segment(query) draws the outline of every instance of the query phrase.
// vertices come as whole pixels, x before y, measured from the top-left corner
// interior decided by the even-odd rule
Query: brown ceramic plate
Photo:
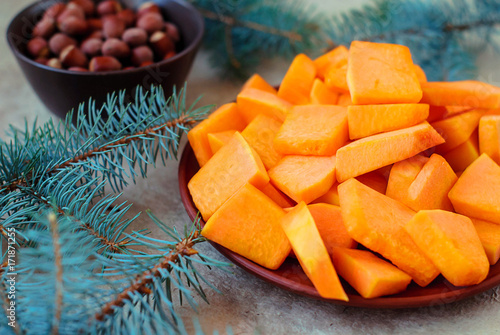
[[[452,285],[441,276],[437,278],[424,289],[412,282],[404,292],[394,295],[371,299],[362,298],[353,288],[343,281],[343,285],[349,297],[349,302],[322,298],[302,270],[297,260],[288,258],[278,270],[269,270],[231,251],[216,243],[210,242],[215,248],[233,263],[241,267],[250,273],[264,280],[284,289],[320,300],[326,300],[333,303],[357,307],[380,308],[408,308],[441,305],[457,301],[483,292],[500,284],[500,262],[490,268],[489,276],[480,284],[467,287],[456,287]],[[190,218],[194,220],[198,212],[188,190],[187,185],[192,176],[199,170],[199,165],[188,142],[181,157],[178,174],[181,199]]]

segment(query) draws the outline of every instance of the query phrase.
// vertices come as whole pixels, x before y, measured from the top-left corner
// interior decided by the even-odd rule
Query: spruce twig
[[[51,213],[48,218],[50,225],[50,229],[52,236],[53,250],[55,259],[54,260],[55,265],[56,269],[55,284],[55,308],[53,325],[52,330],[53,335],[59,335],[59,326],[61,321],[61,317],[63,305],[63,291],[64,287],[63,278],[63,271],[61,250],[57,219],[55,214]]]

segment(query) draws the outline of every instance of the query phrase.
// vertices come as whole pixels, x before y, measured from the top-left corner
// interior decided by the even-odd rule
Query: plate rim
[[[500,285],[500,261],[490,267],[490,271],[487,278],[482,282],[473,286],[461,287],[455,287],[444,279],[441,279],[449,289],[445,292],[435,293],[427,295],[413,296],[405,296],[395,295],[366,299],[357,294],[348,293],[349,301],[347,302],[339,300],[325,298],[321,297],[315,288],[278,275],[273,270],[267,269],[228,249],[214,242],[207,240],[211,245],[231,262],[253,275],[273,285],[294,293],[316,299],[340,305],[355,307],[393,309],[408,308],[429,307],[447,304],[459,301],[473,296]],[[178,168],[178,176],[179,190],[182,203],[190,219],[195,220],[197,216],[198,212],[193,202],[187,186],[190,177],[188,173],[189,164],[196,163],[194,169],[199,170],[199,166],[189,142],[186,143],[181,156]],[[203,228],[205,221],[200,217],[200,222]],[[492,276],[491,273],[492,268],[497,270]],[[427,288],[419,288],[424,290]]]

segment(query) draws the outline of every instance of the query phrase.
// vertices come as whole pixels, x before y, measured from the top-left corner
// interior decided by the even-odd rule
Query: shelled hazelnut
[[[156,61],[167,59],[176,54],[176,45],[180,40],[180,35],[177,26],[171,22],[166,22],[158,5],[153,2],[145,2],[135,11],[129,8],[123,8],[121,2],[114,0],[97,1],[93,0],[71,0],[67,3],[56,3],[48,8],[43,14],[41,20],[35,23],[31,37],[26,46],[27,54],[38,63],[57,68],[80,72],[87,71],[99,72],[133,68],[149,65]]]

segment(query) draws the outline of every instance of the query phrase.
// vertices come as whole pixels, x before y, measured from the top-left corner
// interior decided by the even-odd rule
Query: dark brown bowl
[[[343,286],[349,298],[349,302],[323,298],[319,294],[305,274],[296,259],[289,258],[276,270],[269,270],[249,260],[214,242],[210,242],[217,250],[232,262],[254,275],[276,286],[293,292],[320,300],[328,301],[332,303],[356,307],[379,308],[410,308],[441,305],[458,301],[485,291],[500,284],[500,262],[492,266],[486,279],[479,284],[466,287],[455,287],[441,276],[437,278],[424,289],[412,282],[405,291],[394,295],[370,299],[363,298],[346,282],[342,281]],[[188,182],[199,169],[199,165],[188,142],[184,149],[179,166],[178,175],[181,199],[190,219],[194,220],[198,212],[187,187]],[[201,225],[206,224],[201,219]]]
[[[38,21],[46,8],[54,3],[67,1],[47,0],[41,0],[29,6],[19,13],[11,22],[7,30],[7,41],[19,64],[24,74],[36,93],[49,110],[60,117],[64,118],[67,112],[74,108],[76,109],[80,103],[85,102],[91,97],[97,102],[97,106],[105,102],[107,93],[126,89],[129,97],[133,98],[135,88],[139,85],[147,89],[152,85],[161,85],[164,89],[167,96],[172,93],[173,86],[182,87],[186,79],[200,45],[204,30],[204,22],[202,17],[192,5],[180,0],[152,0],[161,7],[165,19],[176,24],[180,31],[181,39],[177,55],[169,59],[158,62],[148,66],[133,69],[99,73],[89,72],[78,72],[56,69],[38,63],[26,56],[26,44],[29,39],[34,23]],[[147,0],[120,0],[126,8],[136,8]]]

